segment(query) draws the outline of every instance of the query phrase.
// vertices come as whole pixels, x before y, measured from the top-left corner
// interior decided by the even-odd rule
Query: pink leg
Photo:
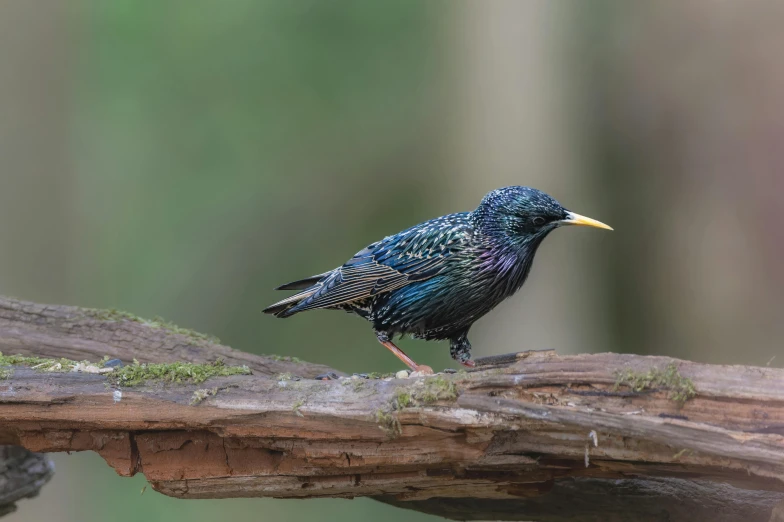
[[[390,340],[379,337],[379,342],[388,349],[405,364],[413,371],[428,374],[434,374],[433,370],[429,366],[423,365],[419,365],[416,363],[392,342]]]

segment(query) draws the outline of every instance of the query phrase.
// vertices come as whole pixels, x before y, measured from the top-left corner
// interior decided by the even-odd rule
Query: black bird
[[[379,341],[414,371],[433,372],[429,367],[418,365],[392,342],[393,335],[405,335],[428,340],[449,340],[451,357],[467,367],[475,366],[470,357],[471,345],[466,337],[472,324],[521,287],[529,273],[537,248],[550,232],[563,225],[585,225],[612,230],[610,226],[567,210],[549,195],[529,187],[511,186],[489,192],[474,211],[447,215],[427,221],[368,245],[342,266],[330,271],[280,286],[277,290],[301,291],[266,308],[264,312],[282,318],[304,311],[319,308],[343,310],[360,316],[371,322]]]

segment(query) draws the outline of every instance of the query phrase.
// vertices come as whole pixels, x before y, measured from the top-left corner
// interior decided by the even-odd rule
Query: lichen
[[[615,390],[621,386],[627,386],[637,393],[646,390],[653,390],[661,388],[669,390],[668,397],[682,405],[697,394],[693,381],[682,376],[675,363],[671,363],[663,369],[653,368],[645,372],[636,372],[630,369],[616,371],[616,377]]]
[[[386,433],[389,438],[395,438],[402,433],[402,428],[398,419],[392,412],[380,408],[376,412],[375,419],[381,429]]]
[[[280,373],[275,376],[275,380],[282,381],[288,381],[293,379],[293,375],[289,372],[284,372],[286,373]]]
[[[13,369],[11,368],[0,368],[0,380],[6,380],[10,378],[13,374]]]
[[[186,362],[162,363],[140,363],[136,360],[131,364],[118,368],[106,376],[112,383],[118,386],[129,387],[139,385],[151,380],[179,383],[189,382],[198,384],[212,377],[239,375],[247,375],[251,373],[250,369],[246,366],[227,366],[221,359],[211,363],[197,364]]]
[[[138,316],[124,311],[113,309],[84,309],[84,313],[91,318],[107,322],[115,322],[128,321],[138,323],[152,328],[161,329],[171,333],[182,335],[188,337],[196,344],[205,343],[220,344],[220,340],[214,336],[205,334],[181,327],[158,316],[154,317],[152,320],[143,318]]]
[[[216,396],[220,389],[216,387],[211,389],[199,389],[194,391],[190,404],[194,405],[198,404],[207,398],[211,396]]]

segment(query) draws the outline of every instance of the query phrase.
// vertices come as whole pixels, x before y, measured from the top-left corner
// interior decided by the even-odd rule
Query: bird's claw
[[[461,361],[459,363],[468,368],[474,368],[476,367],[476,363],[472,360],[468,359],[469,360]]]
[[[414,370],[410,377],[429,375],[433,375],[435,373],[431,367],[426,365],[417,365]]]

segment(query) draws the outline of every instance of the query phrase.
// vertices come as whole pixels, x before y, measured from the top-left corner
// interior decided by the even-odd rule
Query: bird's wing
[[[464,246],[471,228],[465,215],[455,214],[426,222],[372,244],[359,252],[341,267],[319,282],[320,287],[310,296],[295,307],[297,312],[317,308],[333,307],[343,304],[361,301],[381,293],[392,291],[413,282],[428,279],[438,274],[444,267],[447,260]]]

